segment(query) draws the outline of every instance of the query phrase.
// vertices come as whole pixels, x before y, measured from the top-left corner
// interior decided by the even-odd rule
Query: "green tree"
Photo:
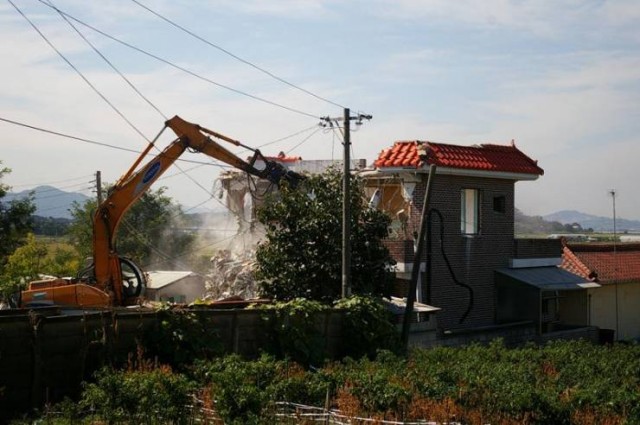
[[[2,276],[2,291],[4,295],[9,295],[24,288],[27,282],[37,279],[39,273],[43,272],[43,267],[45,263],[45,258],[47,254],[47,249],[45,244],[37,240],[34,235],[30,233],[27,236],[25,244],[17,248],[7,259]]]
[[[196,237],[179,229],[183,214],[179,205],[173,203],[171,198],[164,194],[166,189],[162,187],[154,191],[147,191],[142,196],[129,210],[125,215],[118,229],[116,239],[116,246],[119,254],[131,258],[144,267],[165,268],[173,269],[179,267],[181,263],[179,256],[182,255],[192,247]],[[72,244],[84,258],[92,257],[93,217],[97,204],[95,200],[89,200],[82,205],[74,203],[71,210],[72,222],[69,228],[69,236]]]
[[[32,199],[28,198],[20,200],[15,200],[11,202],[3,202],[3,199],[11,188],[7,185],[2,183],[2,178],[7,174],[11,172],[10,168],[2,167],[2,163],[0,160],[0,273],[1,275],[9,256],[20,246],[25,242],[27,235],[31,230],[32,226],[32,215],[36,209]]]
[[[68,246],[56,245],[49,245],[37,239],[34,234],[29,233],[24,244],[16,249],[8,258],[0,279],[0,291],[2,295],[7,296],[26,288],[28,282],[38,279],[40,274],[51,275],[60,277],[73,275],[78,271],[80,263],[77,253]]]
[[[256,276],[261,282],[264,295],[280,300],[290,300],[296,298],[306,298],[330,303],[341,295],[342,186],[342,174],[334,169],[321,174],[309,177],[302,188],[294,189],[283,186],[278,196],[268,200],[258,212],[258,218],[266,229],[266,240],[258,246],[256,254],[257,262]],[[390,267],[392,261],[389,252],[382,242],[387,235],[391,219],[383,212],[368,208],[360,179],[354,179],[351,195],[351,272],[352,290],[354,294],[388,295],[394,275]]]

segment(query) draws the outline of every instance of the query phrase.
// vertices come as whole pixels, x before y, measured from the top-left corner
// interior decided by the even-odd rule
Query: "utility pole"
[[[343,145],[344,149],[343,156],[343,203],[342,226],[342,288],[341,295],[343,299],[351,296],[351,246],[350,242],[351,228],[350,188],[350,122],[351,118],[349,108],[344,108],[344,141]]]
[[[97,170],[99,171],[96,171],[96,185],[97,199],[97,203],[99,206],[102,202],[103,198],[102,192],[101,175],[101,171]]]
[[[340,128],[337,121],[343,121],[344,125],[343,130],[343,198],[342,225],[342,280],[341,295],[343,299],[351,295],[351,248],[350,239],[351,231],[350,178],[350,168],[351,164],[350,153],[351,146],[350,137],[350,123],[352,120],[356,121],[356,125],[361,125],[364,119],[371,120],[372,115],[359,114],[352,116],[349,108],[345,108],[344,113],[342,118],[321,117],[321,125],[326,126]]]

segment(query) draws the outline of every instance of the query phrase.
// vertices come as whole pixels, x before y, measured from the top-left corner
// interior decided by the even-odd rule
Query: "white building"
[[[165,301],[179,303],[190,303],[205,296],[205,280],[203,276],[190,271],[149,271],[148,276],[147,288],[145,298],[152,301]]]

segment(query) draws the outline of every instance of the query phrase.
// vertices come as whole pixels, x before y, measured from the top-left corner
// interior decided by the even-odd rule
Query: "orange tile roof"
[[[586,278],[602,283],[640,281],[640,243],[622,243],[616,244],[614,254],[614,245],[610,243],[570,243],[565,242],[563,248],[563,259],[561,267],[568,271]]]
[[[440,167],[467,169],[542,175],[544,171],[537,165],[537,161],[533,160],[516,148],[515,144],[507,145],[485,144],[473,146],[463,146],[425,141],[398,141],[390,148],[383,150],[373,164],[378,168],[393,167],[412,167],[419,168],[426,164],[434,164]]]
[[[264,158],[271,161],[275,161],[281,163],[289,163],[298,162],[302,160],[302,157],[298,156],[287,156],[284,152],[280,152],[277,156],[264,156]],[[249,157],[248,160],[250,159]]]

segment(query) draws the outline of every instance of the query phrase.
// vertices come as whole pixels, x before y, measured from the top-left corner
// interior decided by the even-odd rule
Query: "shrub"
[[[323,314],[329,311],[329,307],[319,302],[300,298],[290,301],[260,306],[264,310],[263,319],[268,338],[267,352],[279,358],[287,358],[305,365],[320,365],[324,362],[326,341],[321,330]]]
[[[99,420],[104,420],[110,423],[118,422],[148,424],[187,424],[189,407],[192,401],[191,396],[195,387],[184,375],[174,374],[167,367],[150,370],[138,370],[118,371],[106,368],[97,373],[95,383],[85,384],[82,395],[81,406],[92,410]]]
[[[375,357],[377,351],[381,349],[399,352],[401,348],[400,337],[394,324],[392,315],[386,308],[381,299],[368,296],[353,296],[335,302],[335,308],[344,310],[343,332],[344,350],[343,355],[358,358],[366,355],[370,358]]]
[[[223,346],[215,328],[205,314],[199,314],[195,311],[186,309],[165,306],[157,312],[158,325],[145,336],[145,349],[149,355],[157,357],[160,363],[168,364],[177,369],[181,368],[192,363],[196,359],[208,359],[221,355],[223,351]]]

